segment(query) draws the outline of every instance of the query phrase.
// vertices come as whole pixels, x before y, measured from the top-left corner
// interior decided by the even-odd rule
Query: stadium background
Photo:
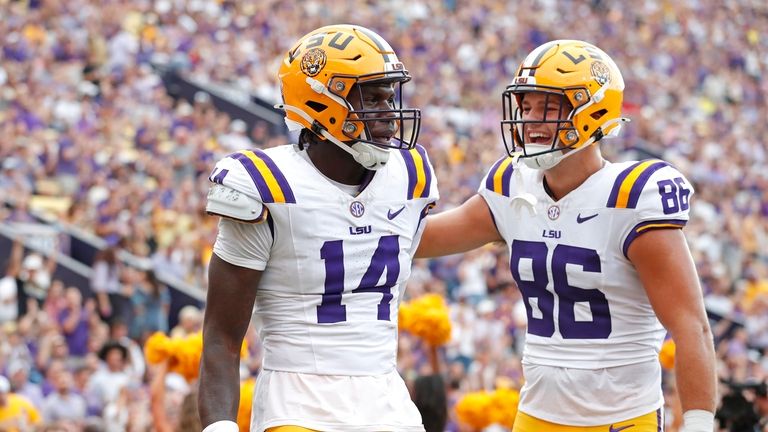
[[[765,380],[768,367],[765,351],[768,344],[768,110],[768,3],[761,0],[645,0],[636,2],[529,0],[510,2],[486,0],[301,1],[151,0],[113,1],[77,0],[0,1],[0,278],[0,374],[9,378],[13,392],[27,396],[52,430],[77,430],[87,424],[95,430],[150,430],[149,385],[155,372],[145,366],[140,350],[148,334],[156,330],[188,334],[199,328],[207,262],[216,231],[216,220],[203,214],[208,175],[214,161],[235,149],[288,144],[279,113],[269,108],[280,97],[275,77],[281,56],[297,38],[313,28],[332,23],[357,23],[374,29],[390,42],[415,79],[406,87],[408,104],[424,110],[420,143],[427,148],[440,180],[439,212],[459,204],[473,194],[484,171],[504,152],[499,131],[501,92],[526,52],[552,38],[579,38],[596,44],[614,57],[627,82],[623,112],[632,119],[620,138],[601,146],[610,160],[663,157],[685,173],[697,189],[686,233],[699,273],[716,340],[719,378],[741,382]],[[524,312],[502,248],[488,247],[460,256],[415,263],[407,294],[411,299],[429,291],[446,295],[453,324],[452,340],[438,351],[451,407],[467,392],[519,384]],[[400,368],[407,379],[431,373],[428,351],[416,337],[401,337]],[[100,351],[115,340],[128,347],[133,361],[118,372],[122,381],[105,381]],[[69,386],[84,397],[88,415],[72,423],[58,419],[65,405],[52,395]],[[190,386],[169,375],[166,399],[172,418],[183,417],[182,401]],[[6,301],[18,279],[30,296],[40,296],[41,308]],[[678,412],[672,370],[664,372],[671,430]],[[246,376],[258,373],[260,348],[251,331]],[[465,430],[451,409],[448,430]]]

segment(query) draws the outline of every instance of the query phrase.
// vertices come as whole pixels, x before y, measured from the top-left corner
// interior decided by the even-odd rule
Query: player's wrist
[[[681,432],[711,432],[714,428],[714,413],[704,410],[687,410],[683,415],[683,424]]]
[[[223,421],[218,421],[211,424],[204,428],[202,432],[239,432],[239,428],[236,422],[225,420],[221,420]]]

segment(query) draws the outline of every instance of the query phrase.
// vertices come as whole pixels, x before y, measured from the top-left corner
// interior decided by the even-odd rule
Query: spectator
[[[4,376],[0,376],[0,429],[10,432],[22,432],[28,430],[30,426],[34,426],[41,423],[41,417],[37,409],[24,397],[10,392],[10,385],[8,381]]]
[[[18,313],[17,284],[15,278],[9,275],[0,278],[0,324],[11,322],[17,319]]]
[[[153,368],[153,375],[150,385],[150,407],[154,426],[158,432],[170,432],[176,430],[195,430],[202,429],[196,407],[197,392],[188,385],[178,374],[168,374],[168,361],[160,363]]]
[[[0,353],[2,353],[2,358],[7,366],[9,374],[13,368],[23,368],[27,370],[31,369],[33,365],[33,360],[32,355],[19,328],[19,325],[15,322],[8,322],[3,325],[2,331],[3,337],[0,341]]]
[[[73,391],[74,387],[72,373],[68,371],[64,371],[56,377],[54,385],[56,391],[47,396],[42,406],[43,416],[47,422],[57,422],[61,420],[69,420],[73,421],[77,424],[82,424],[86,416],[86,403],[84,398]]]
[[[125,322],[129,322],[131,317],[131,308],[130,301],[123,292],[123,287],[121,279],[121,264],[116,255],[118,249],[114,246],[111,246],[99,252],[94,260],[91,281],[91,288],[96,294],[99,315],[105,320],[114,319],[119,319]]]
[[[104,407],[109,403],[116,402],[122,391],[132,380],[132,375],[130,374],[128,362],[128,349],[117,341],[108,341],[99,352],[99,358],[101,361],[99,368],[90,378],[87,386],[86,391],[97,403],[97,406]]]
[[[191,305],[186,305],[179,311],[178,320],[178,324],[171,330],[170,337],[172,338],[189,336],[201,330],[203,314],[198,307]]]
[[[64,294],[65,306],[57,316],[61,331],[65,338],[70,355],[81,357],[85,355],[88,351],[89,325],[89,315],[93,311],[83,307],[82,300],[82,296],[78,288],[74,287],[68,287]],[[92,307],[93,303],[89,303]]]
[[[14,393],[26,398],[36,407],[41,407],[44,399],[41,386],[30,381],[30,367],[22,361],[15,361],[8,364],[7,370],[8,376],[11,385],[11,389]]]
[[[42,306],[42,310],[49,318],[56,319],[58,318],[62,310],[66,307],[65,290],[65,284],[60,280],[54,278],[46,295],[46,298]]]
[[[51,283],[51,277],[57,265],[55,253],[51,254],[46,261],[39,253],[31,253],[24,257],[23,246],[20,241],[15,240],[13,244],[10,259],[6,269],[6,273],[2,281],[5,300],[4,304],[7,309],[6,314],[13,316],[14,312],[11,308],[10,299],[14,297],[14,290],[10,283],[12,279],[15,283],[15,297],[17,301],[16,316],[21,317],[31,308],[30,301],[35,301],[37,306],[42,305],[45,299]]]
[[[39,253],[33,253],[26,256],[23,261],[19,275],[19,279],[22,283],[25,294],[36,301],[38,305],[42,305],[46,297],[48,289],[51,283],[51,277],[57,264],[54,254],[50,255],[46,261]]]
[[[149,334],[158,331],[168,333],[168,314],[170,307],[170,295],[167,287],[158,280],[154,271],[150,270],[142,273],[134,288],[133,293],[131,298],[135,315],[131,332],[131,337],[137,340],[144,340]]]
[[[219,136],[218,141],[224,148],[230,151],[234,151],[253,148],[253,142],[247,137],[246,133],[247,127],[245,122],[239,119],[235,119],[230,123],[229,132],[226,134]]]
[[[137,342],[129,337],[129,328],[124,322],[116,320],[109,324],[109,339],[120,344],[127,349],[128,356],[126,369],[131,375],[134,381],[140,381],[145,374],[146,368],[143,351]]]

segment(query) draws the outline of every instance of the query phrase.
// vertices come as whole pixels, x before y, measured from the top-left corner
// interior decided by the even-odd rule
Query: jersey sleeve
[[[510,203],[514,189],[513,184],[512,174],[515,168],[511,157],[503,157],[494,163],[488,172],[482,180],[478,189],[478,194],[483,197],[490,210],[492,218],[500,234],[507,239],[505,228],[508,224],[504,223],[504,219],[509,216]]]
[[[417,250],[421,240],[426,224],[424,220],[427,216],[432,208],[436,206],[434,202],[428,202],[421,211],[419,220],[416,232],[414,236],[414,239],[411,245],[410,252],[411,256],[415,255],[416,250]]]
[[[629,247],[634,240],[645,232],[657,229],[680,229],[684,227],[689,219],[690,200],[694,192],[693,187],[683,174],[664,161],[652,159],[635,164],[629,167],[618,176],[610,195],[608,203],[608,207],[631,209],[633,212],[623,236],[622,251],[626,258]]]
[[[231,264],[255,270],[263,271],[269,259],[273,240],[273,232],[269,223],[257,224],[250,224],[222,218],[219,223],[217,237],[212,251],[222,259]]]
[[[413,149],[401,151],[402,156],[405,163],[408,178],[407,191],[407,200],[419,199],[434,203],[439,199],[439,194],[437,182],[433,167],[426,152],[425,148],[417,144]]]
[[[424,147],[417,144],[413,149],[400,151],[404,160],[408,178],[407,189],[407,196],[408,200],[415,200],[422,201],[416,205],[422,206],[416,232],[411,247],[411,254],[414,254],[420,242],[425,226],[424,220],[439,198],[439,191],[437,181],[432,164]]]

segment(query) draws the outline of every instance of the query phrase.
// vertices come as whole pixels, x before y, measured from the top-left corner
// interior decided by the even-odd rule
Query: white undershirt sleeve
[[[218,227],[218,235],[212,251],[222,259],[231,264],[255,270],[263,271],[270,257],[270,253],[273,241],[273,235],[268,223],[252,224],[238,222],[227,218],[221,218]]]

